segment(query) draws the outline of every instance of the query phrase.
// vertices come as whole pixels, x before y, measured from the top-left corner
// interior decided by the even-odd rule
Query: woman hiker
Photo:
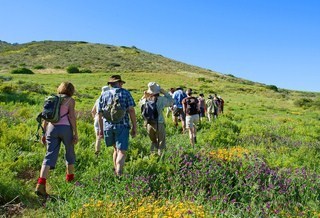
[[[61,142],[65,145],[66,171],[66,181],[69,182],[74,179],[74,173],[75,155],[74,146],[78,141],[78,137],[76,121],[75,110],[75,101],[72,97],[75,91],[73,84],[69,82],[62,82],[59,86],[57,90],[58,94],[65,96],[61,103],[60,112],[60,120],[55,123],[44,121],[44,133],[41,140],[43,144],[47,145],[47,150],[43,161],[35,191],[35,193],[39,196],[46,198],[48,197],[46,190],[46,181],[48,177],[50,169],[54,169],[56,164],[60,148]]]

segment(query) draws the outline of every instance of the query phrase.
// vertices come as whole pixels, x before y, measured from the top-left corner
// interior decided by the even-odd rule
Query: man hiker
[[[200,93],[198,99],[200,106],[200,119],[203,117],[205,117],[206,107],[206,105],[204,95],[202,92],[201,95]]]
[[[170,94],[163,89],[158,84],[154,82],[150,82],[148,85],[148,90],[144,92],[144,94],[140,101],[140,104],[142,108],[142,114],[145,120],[147,132],[151,141],[151,152],[157,152],[160,156],[162,152],[166,147],[166,139],[165,124],[165,120],[163,116],[163,111],[164,107],[168,107],[172,105],[173,100]],[[163,93],[163,96],[159,95]]]
[[[197,98],[192,96],[192,89],[189,89],[186,91],[187,97],[182,100],[183,110],[186,115],[186,127],[189,131],[189,135],[190,143],[194,148],[195,143],[197,142],[196,139],[196,124],[198,124],[200,119],[199,115],[200,111],[200,106],[199,102]]]
[[[174,103],[173,107],[174,123],[177,128],[178,124],[178,117],[181,121],[182,129],[183,134],[185,131],[185,114],[183,110],[182,101],[182,100],[188,96],[186,94],[181,87],[178,87],[174,93],[173,94]]]
[[[132,137],[135,137],[137,133],[137,125],[135,111],[135,103],[129,91],[121,87],[126,82],[122,80],[120,75],[114,75],[109,78],[108,85],[110,86],[110,90],[104,92],[100,97],[98,109],[99,113],[99,131],[100,137],[104,137],[105,142],[107,146],[114,146],[113,159],[115,172],[117,176],[122,176],[126,155],[129,145],[129,130]],[[131,121],[131,126],[129,120],[129,116]]]

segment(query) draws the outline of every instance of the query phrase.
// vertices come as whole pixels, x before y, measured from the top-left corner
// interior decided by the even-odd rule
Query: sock
[[[37,184],[41,184],[46,185],[46,178],[39,177],[38,180]]]
[[[74,178],[74,174],[66,174],[66,180],[69,182],[73,180]]]

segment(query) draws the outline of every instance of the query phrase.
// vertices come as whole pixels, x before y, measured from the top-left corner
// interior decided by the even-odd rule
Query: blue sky
[[[12,43],[24,43],[33,41],[52,40],[62,40],[83,41],[114,45],[135,46],[141,49],[186,63],[253,81],[288,89],[320,92],[320,1],[316,0],[188,0],[95,0],[88,1],[62,0],[49,1],[31,0],[2,0],[0,10],[0,40]]]

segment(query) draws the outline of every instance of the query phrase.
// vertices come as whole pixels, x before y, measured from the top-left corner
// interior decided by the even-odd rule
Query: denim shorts
[[[43,165],[50,166],[51,169],[55,168],[55,167],[58,157],[61,143],[62,141],[65,147],[65,155],[66,163],[67,165],[74,164],[75,162],[75,155],[74,146],[72,142],[73,138],[73,132],[71,126],[67,125],[54,125],[50,124],[47,126],[46,137],[47,147],[47,151],[45,157],[43,161]]]
[[[119,150],[124,150],[124,151],[128,150],[129,142],[129,127],[124,126],[121,128],[111,128],[107,130],[104,131],[104,137],[106,145],[107,146],[111,146],[115,145]]]

